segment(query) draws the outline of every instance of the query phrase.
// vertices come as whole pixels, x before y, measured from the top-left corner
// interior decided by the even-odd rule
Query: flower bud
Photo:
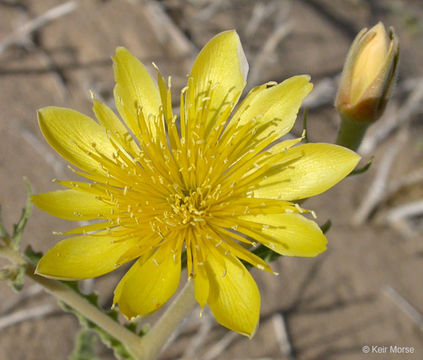
[[[399,55],[399,43],[392,27],[388,35],[383,24],[380,22],[369,30],[363,29],[356,37],[350,49],[345,63],[339,88],[335,103],[336,108],[342,117],[354,121],[369,123],[376,121],[382,114],[385,108],[391,92],[397,71]]]

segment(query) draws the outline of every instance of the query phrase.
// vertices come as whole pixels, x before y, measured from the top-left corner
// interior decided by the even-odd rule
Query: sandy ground
[[[113,78],[110,58],[118,45],[126,46],[147,65],[154,61],[165,75],[173,75],[174,95],[184,86],[185,76],[196,53],[214,34],[225,29],[236,28],[240,35],[250,64],[251,85],[271,80],[280,81],[294,74],[309,73],[319,91],[309,113],[309,136],[312,141],[331,141],[335,138],[338,119],[332,107],[334,84],[350,42],[361,27],[371,25],[380,20],[389,25],[394,25],[401,40],[402,54],[398,87],[393,101],[381,123],[393,116],[406,104],[423,74],[422,64],[423,6],[420,0],[396,1],[346,0],[335,2],[327,0],[291,1],[194,1],[172,0],[159,2],[145,1],[93,1],[78,2],[75,10],[39,28],[28,36],[14,37],[11,46],[0,50],[0,201],[5,224],[10,227],[16,221],[25,202],[25,187],[21,177],[28,176],[36,192],[58,189],[50,180],[54,178],[66,179],[72,176],[65,163],[44,141],[37,125],[36,110],[47,105],[67,106],[91,115],[89,89],[110,103]],[[377,214],[361,226],[352,226],[351,221],[362,203],[385,155],[394,146],[399,146],[387,181],[396,182],[422,166],[423,137],[422,112],[418,107],[410,117],[406,141],[399,145],[395,135],[387,137],[363,160],[375,155],[374,165],[366,174],[349,178],[328,192],[307,202],[307,207],[316,210],[319,224],[332,219],[327,252],[315,259],[281,258],[274,265],[279,277],[254,271],[262,296],[262,315],[259,329],[252,340],[228,332],[214,323],[207,315],[199,322],[197,310],[182,329],[179,336],[162,355],[162,359],[178,359],[185,353],[187,359],[363,359],[369,357],[380,359],[423,359],[422,229],[421,219],[413,219],[414,233],[396,229],[385,222],[383,214],[393,207],[421,199],[423,194],[421,183],[403,187],[378,203]],[[54,299],[41,291],[24,298],[0,283],[0,319],[15,312],[51,304],[54,310],[47,315],[0,328],[0,360],[66,360],[72,350],[78,327],[76,319],[54,307]],[[9,1],[0,1],[0,45],[20,30],[24,24],[63,2],[55,0],[37,1]],[[69,229],[73,226],[35,209],[25,232],[24,242],[44,252],[59,240],[51,232]],[[105,307],[110,306],[110,295],[122,271],[95,280],[95,286]],[[211,327],[203,344],[190,355],[194,340],[206,322]],[[388,346],[387,353],[364,355],[361,349],[366,345]],[[414,347],[414,354],[402,355],[388,353],[390,345]],[[287,354],[280,336],[287,333],[291,347],[291,358]],[[113,359],[111,352],[99,345],[98,358]],[[404,307],[404,300],[417,312],[410,314]],[[35,289],[28,280],[23,295]],[[286,322],[286,332],[281,332],[281,318]],[[297,124],[294,132],[301,133],[301,124]],[[213,358],[212,349],[219,349]]]

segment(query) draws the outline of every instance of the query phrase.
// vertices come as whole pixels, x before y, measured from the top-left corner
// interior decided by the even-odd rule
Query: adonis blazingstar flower
[[[69,231],[67,235],[77,235],[61,241],[43,256],[37,267],[38,274],[61,279],[84,279],[103,275],[132,260],[137,260],[115,288],[114,301],[127,318],[150,313],[161,307],[174,293],[180,281],[182,252],[186,251],[188,275],[194,282],[196,299],[203,308],[207,303],[218,322],[232,330],[251,336],[258,322],[260,307],[260,296],[256,283],[240,259],[258,268],[272,272],[268,264],[247,249],[258,242],[285,256],[314,256],[325,250],[326,240],[317,224],[301,214],[305,211],[290,201],[311,197],[323,192],[345,177],[357,164],[359,157],[350,150],[331,144],[306,144],[296,146],[302,139],[275,142],[291,130],[302,101],[312,89],[308,75],[295,76],[281,83],[264,84],[253,89],[232,114],[245,86],[248,67],[238,36],[233,30],[215,36],[200,52],[189,75],[187,87],[181,92],[179,121],[172,111],[170,89],[158,72],[158,88],[142,64],[126,49],[118,47],[114,61],[116,86],[114,92],[116,106],[122,120],[106,105],[94,100],[93,110],[98,122],[74,110],[55,107],[42,108],[38,114],[42,133],[56,151],[80,170],[73,170],[90,182],[57,181],[68,189],[35,195],[32,200],[40,208],[56,216],[70,220],[103,220]]]

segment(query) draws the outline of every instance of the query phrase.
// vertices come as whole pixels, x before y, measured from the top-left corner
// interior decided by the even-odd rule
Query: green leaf
[[[31,245],[28,245],[24,251],[24,254],[27,259],[34,265],[36,265],[39,261],[43,255],[43,253],[41,252],[37,252],[33,249]]]
[[[332,225],[332,223],[330,219],[328,219],[324,224],[320,226],[321,231],[322,229],[323,234],[326,234],[330,229]]]
[[[12,286],[14,290],[18,292],[21,291],[24,285],[25,276],[26,266],[24,265],[20,265],[22,266],[16,266],[16,272],[14,277],[12,281]]]
[[[25,265],[10,265],[12,266],[7,266],[0,269],[0,281],[8,281],[14,290],[18,292],[22,290],[24,283],[26,267]]]
[[[348,176],[352,176],[364,173],[369,169],[373,162],[374,158],[375,157],[371,157],[371,158],[363,167],[359,168],[356,169],[351,172]]]
[[[98,339],[96,334],[92,331],[85,329],[81,329],[76,338],[74,350],[70,356],[69,355],[69,360],[101,360],[95,356],[94,347],[97,343]]]
[[[4,245],[8,246],[10,242],[10,237],[6,229],[3,224],[2,220],[1,211],[1,204],[0,207],[0,239],[3,240],[5,244]]]
[[[14,227],[13,231],[13,235],[11,239],[11,244],[14,249],[19,249],[22,237],[22,234],[24,230],[28,220],[30,218],[32,210],[32,201],[31,203],[32,191],[31,184],[27,178],[23,178],[27,188],[27,199],[25,208],[22,211],[21,216],[18,222]]]

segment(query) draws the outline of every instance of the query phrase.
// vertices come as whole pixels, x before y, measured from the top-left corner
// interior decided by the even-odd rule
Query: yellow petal
[[[189,76],[187,96],[187,103],[188,107],[193,109],[189,111],[196,111],[203,106],[202,100],[210,95],[209,112],[204,122],[201,126],[205,127],[205,132],[207,135],[219,116],[229,106],[234,106],[238,100],[245,86],[248,69],[248,64],[241,45],[239,37],[235,31],[226,31],[217,35],[208,42],[201,51],[195,61]],[[193,119],[188,119],[188,121],[193,121]]]
[[[336,145],[320,143],[309,143],[288,149],[281,155],[283,160],[280,164],[276,164],[271,170],[268,177],[260,183],[258,188],[254,192],[254,197],[265,198],[270,198],[288,200],[295,200],[302,199],[317,195],[329,189],[350,173],[355,167],[360,159],[359,155],[349,149]],[[293,160],[287,165],[283,163],[289,160]]]
[[[248,216],[242,217],[242,219],[258,223],[263,225],[261,231],[253,230],[251,232],[240,230],[281,255],[290,256],[294,256],[313,257],[326,250],[327,241],[319,226],[314,222],[298,214],[266,214],[264,215]]]
[[[114,149],[108,138],[104,127],[103,127],[87,116],[70,109],[55,107],[46,107],[38,111],[39,124],[42,132],[47,141],[60,155],[73,164],[86,172],[105,175],[105,171],[100,168],[100,164],[87,153],[97,150],[108,157],[112,157]]]
[[[99,123],[103,125],[110,133],[111,135],[124,149],[132,154],[136,154],[140,151],[138,147],[130,134],[123,124],[113,111],[107,105],[94,100],[93,103],[93,110]]]
[[[84,220],[90,220],[104,217],[110,214],[110,205],[108,205],[91,194],[74,190],[62,190],[52,192],[33,195],[32,200],[35,205],[42,210],[47,212],[52,215],[68,220],[73,220],[77,221]]]
[[[208,301],[209,306],[217,321],[219,323],[229,329],[250,337],[253,335],[258,323],[260,310],[260,296],[259,291],[255,282],[248,270],[244,267],[238,259],[230,255],[224,256],[219,254],[215,256],[221,256],[225,266],[215,259],[213,255],[209,254],[206,263],[210,286],[210,291]]]
[[[146,315],[155,311],[161,307],[174,293],[178,287],[180,279],[181,268],[180,253],[173,256],[169,246],[161,246],[157,251],[147,259],[139,259],[123,277],[115,289],[113,302],[119,306],[120,312],[130,319],[139,315]],[[158,259],[162,260],[160,263]]]
[[[126,49],[122,47],[118,47],[114,59],[114,70],[116,85],[114,89],[114,93],[116,106],[122,118],[126,123],[130,130],[138,137],[140,136],[139,117],[139,112],[141,110],[153,135],[157,134],[152,121],[152,116],[158,116],[161,101],[159,92],[154,82],[143,64]]]
[[[135,246],[134,241],[128,240],[121,240],[114,243],[115,237],[105,234],[97,234],[95,235],[81,236],[69,238],[61,241],[53,248],[47,251],[47,253],[42,257],[37,266],[36,273],[48,277],[68,280],[93,278],[115,270],[119,257],[130,248]]]
[[[209,284],[206,271],[205,272],[204,266],[198,266],[197,269],[194,280],[195,298],[201,307],[202,309],[206,305],[209,294],[210,287]]]
[[[257,132],[255,139],[257,142],[268,137],[273,132],[282,137],[291,130],[295,122],[298,112],[305,97],[309,94],[313,87],[311,83],[309,75],[298,75],[290,78],[277,85],[268,87],[267,85],[263,85],[251,91],[234,115],[232,121],[236,121],[240,127],[254,119],[256,122],[255,128]]]

